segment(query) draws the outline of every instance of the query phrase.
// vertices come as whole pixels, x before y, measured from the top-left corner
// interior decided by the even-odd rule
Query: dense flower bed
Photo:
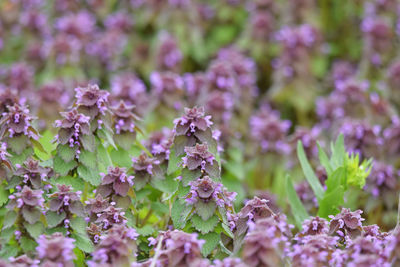
[[[399,156],[400,152],[400,62],[398,58],[400,27],[400,4],[395,0],[341,1],[287,0],[229,0],[211,1],[189,0],[54,0],[0,0],[0,266],[129,266],[133,267],[178,266],[251,267],[268,266],[396,266],[400,264]]]

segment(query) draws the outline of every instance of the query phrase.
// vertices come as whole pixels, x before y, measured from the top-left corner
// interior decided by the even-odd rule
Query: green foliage
[[[203,234],[205,234],[213,230],[219,221],[219,218],[216,216],[215,215],[211,217],[207,220],[203,220],[199,215],[196,214],[192,216],[191,221],[194,228]]]
[[[309,216],[301,201],[297,195],[296,191],[295,190],[291,179],[289,175],[287,175],[285,179],[285,183],[286,193],[289,203],[291,207],[292,214],[294,215],[296,225],[300,230],[303,221],[309,217]]]
[[[209,232],[211,233],[203,234],[199,235],[199,239],[202,239],[206,241],[203,245],[201,251],[204,257],[208,256],[217,246],[220,241],[220,235],[214,232]]]
[[[335,142],[331,144],[331,157],[329,157],[318,143],[318,152],[320,164],[324,167],[327,174],[326,187],[325,192],[306,157],[303,147],[299,140],[297,153],[305,176],[318,200],[319,207],[318,216],[326,218],[330,215],[336,215],[339,211],[339,207],[345,204],[344,196],[350,185],[362,189],[370,172],[372,164],[372,159],[364,160],[360,166],[359,155],[350,154],[346,152],[345,148],[343,135],[340,135]],[[304,220],[305,210],[297,196],[292,185],[287,178],[287,183],[286,188],[289,200],[297,225]]]

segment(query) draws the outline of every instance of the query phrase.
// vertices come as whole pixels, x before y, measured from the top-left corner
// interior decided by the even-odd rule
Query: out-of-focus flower
[[[136,242],[138,235],[134,229],[125,226],[119,225],[115,225],[110,229],[109,229],[106,235],[101,237],[101,240],[95,250],[92,254],[92,260],[88,261],[88,266],[92,267],[109,266],[129,266],[129,264],[135,260],[136,256],[137,247]]]
[[[73,251],[74,245],[75,240],[71,238],[65,237],[61,233],[57,232],[49,236],[41,235],[37,240],[38,245],[36,249],[39,258],[41,262],[41,266],[61,266],[70,267],[74,266],[73,260],[75,259],[75,255]]]
[[[64,16],[57,19],[55,23],[55,27],[58,31],[77,38],[82,40],[87,38],[93,33],[95,29],[95,25],[96,21],[92,14],[87,11],[81,11],[77,13],[70,13]]]
[[[138,114],[143,115],[148,104],[148,96],[146,92],[146,88],[144,83],[133,73],[123,72],[117,75],[111,77],[111,93],[110,97],[112,102],[115,104],[122,100],[127,104],[135,105],[135,110]]]
[[[250,267],[261,266],[279,266],[284,264],[285,251],[287,250],[290,233],[289,225],[286,223],[286,219],[283,215],[270,217],[258,220],[246,236],[244,240],[244,244],[242,254],[243,261]]]
[[[155,156],[160,163],[160,164],[169,159],[170,152],[170,148],[173,142],[173,132],[172,130],[167,128],[163,128],[161,131],[157,131],[150,134],[149,138],[145,142],[146,147],[148,148],[151,153]]]
[[[164,31],[159,38],[159,45],[156,57],[157,65],[160,70],[175,70],[178,68],[183,56],[178,46],[178,44],[174,37]]]
[[[20,210],[23,217],[29,224],[33,224],[40,220],[41,213],[42,215],[41,209],[44,209],[44,205],[43,190],[33,190],[25,185],[20,192],[18,191],[8,197],[10,200],[7,206],[8,209],[12,209],[17,208]]]
[[[302,229],[296,236],[297,239],[300,239],[304,237],[307,238],[308,236],[317,235],[328,234],[329,230],[329,222],[325,219],[317,216],[309,219],[306,219],[302,224]]]
[[[119,31],[126,33],[129,33],[132,29],[134,22],[131,16],[127,13],[123,11],[119,11],[109,15],[106,19],[104,23],[105,25],[108,30]]]
[[[257,141],[263,152],[276,152],[280,154],[288,154],[291,149],[287,139],[287,134],[292,123],[288,120],[281,120],[279,117],[279,113],[266,106],[264,106],[255,114],[250,118],[251,137],[256,141]]]
[[[355,153],[359,153],[362,158],[370,157],[379,155],[380,148],[383,144],[383,140],[380,135],[381,131],[381,127],[379,125],[371,126],[367,121],[349,120],[345,120],[341,126],[339,132],[343,134],[345,142],[346,148],[349,152]]]
[[[158,262],[163,266],[191,266],[196,262],[202,259],[201,249],[205,242],[204,240],[199,240],[197,233],[188,233],[178,230],[174,230],[172,231],[160,232],[159,236],[155,239],[150,237],[150,244],[156,247],[159,242],[161,242],[161,248],[159,252]],[[208,266],[206,265],[200,265],[194,264],[198,266]]]
[[[396,191],[399,172],[391,165],[382,162],[374,161],[371,172],[367,180],[366,189],[376,198],[383,195],[389,194]]]
[[[168,71],[163,72],[153,72],[150,76],[150,80],[153,92],[161,105],[165,105],[170,108],[176,109],[177,110],[181,109],[182,105],[182,98],[184,94],[184,83],[182,77],[175,73]]]
[[[331,266],[333,261],[335,260],[335,253],[337,249],[336,247],[338,244],[338,237],[333,237],[323,233],[321,234],[311,235],[307,235],[302,238],[299,243],[293,246],[293,251],[289,252],[289,256],[294,266]]]

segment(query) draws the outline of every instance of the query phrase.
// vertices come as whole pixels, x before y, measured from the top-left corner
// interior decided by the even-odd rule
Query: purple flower
[[[58,191],[48,195],[49,199],[49,209],[52,211],[60,213],[60,212],[64,211],[68,214],[72,213],[77,215],[81,217],[85,216],[84,208],[80,200],[81,198],[81,192],[79,191],[73,192],[71,186],[61,184],[57,184]]]
[[[85,202],[86,206],[86,210],[90,217],[90,221],[94,221],[98,219],[97,214],[101,213],[110,206],[109,199],[110,198],[103,198],[101,194],[97,194],[95,198],[86,200]]]
[[[207,76],[209,83],[210,87],[210,91],[212,90],[216,90],[232,92],[237,92],[237,87],[236,76],[233,68],[229,61],[219,59],[212,62],[208,68],[207,72]]]
[[[195,146],[191,147],[185,147],[185,150],[186,156],[182,158],[183,163],[185,167],[186,167],[190,170],[200,169],[212,175],[214,171],[212,169],[214,164],[218,165],[217,161],[215,159],[214,155],[210,152],[209,152],[207,144],[196,144]]]
[[[190,191],[185,198],[187,205],[194,205],[199,215],[203,220],[207,220],[214,213],[203,214],[202,210],[205,206],[203,204],[207,205],[209,209],[215,209],[217,206],[226,209],[227,213],[233,214],[233,202],[235,198],[236,194],[228,192],[223,186],[222,184],[213,181],[207,176],[203,177],[189,183],[190,187]]]
[[[119,134],[127,132],[134,133],[136,128],[136,122],[140,120],[140,118],[135,114],[134,114],[132,110],[136,107],[134,106],[129,105],[125,104],[121,99],[120,103],[112,107],[111,110],[114,116],[114,126],[116,134]]]
[[[53,174],[51,169],[49,168],[42,167],[39,165],[39,161],[29,158],[22,164],[24,165],[18,165],[14,173],[14,175],[19,177],[23,179],[22,182],[27,185],[36,189],[40,189],[42,186],[42,182],[44,182],[48,180]]]
[[[264,266],[279,266],[284,264],[285,251],[287,251],[290,232],[290,229],[284,216],[277,216],[258,220],[246,236],[244,240],[242,255],[243,260],[249,267]]]
[[[289,254],[293,266],[332,266],[334,261],[337,265],[334,266],[342,266],[336,261],[337,253],[338,237],[333,237],[323,233],[321,234],[311,235],[307,235],[302,238],[299,243],[295,244],[292,251]]]
[[[41,235],[37,240],[38,245],[36,249],[38,256],[43,266],[56,266],[60,265],[65,266],[73,266],[73,259],[75,259],[75,256],[73,252],[75,240],[71,238],[65,237],[60,233],[57,232],[49,236]]]
[[[375,198],[385,195],[390,194],[396,191],[397,184],[399,172],[391,165],[388,165],[382,162],[374,161],[370,175],[368,176],[366,188]]]
[[[64,145],[68,143],[70,147],[75,147],[80,148],[81,144],[80,138],[84,135],[91,134],[90,127],[90,117],[84,115],[80,113],[75,109],[68,112],[59,112],[64,118],[61,120],[55,120],[55,126],[60,128],[58,134],[56,138],[60,144]]]
[[[329,232],[330,235],[337,235],[343,239],[347,236],[353,239],[361,234],[362,227],[362,223],[365,219],[361,218],[362,210],[357,210],[351,213],[350,209],[342,208],[341,212],[335,216],[331,215],[329,217],[331,218]]]
[[[199,240],[197,233],[187,233],[182,231],[176,230],[171,231],[160,232],[158,237],[154,241],[154,248],[156,248],[162,237],[162,241],[158,259],[161,266],[208,266],[206,265],[199,265],[195,264],[195,262],[202,259],[201,250],[202,247],[205,242],[204,240]]]
[[[8,205],[8,208],[16,208],[14,207],[22,208],[26,206],[29,208],[41,207],[42,209],[44,206],[43,191],[39,190],[33,190],[27,186],[25,185],[22,189],[21,191],[18,191],[14,193],[15,194],[9,196],[10,201]]]
[[[212,123],[210,115],[205,115],[203,107],[194,107],[191,109],[185,107],[185,114],[180,118],[174,120],[175,127],[174,129],[177,136],[183,135],[190,136],[194,134],[199,131],[205,131],[211,128]]]
[[[164,70],[173,70],[178,68],[183,56],[174,37],[164,31],[159,38],[159,45],[156,57],[157,57],[157,64],[159,69]]]
[[[161,163],[155,158],[151,158],[144,153],[142,153],[139,157],[135,158],[131,158],[133,163],[132,167],[135,172],[135,186],[137,190],[139,190],[148,183],[152,181],[152,179],[164,179],[162,172],[159,165]]]
[[[328,234],[329,230],[329,222],[325,219],[317,216],[312,218],[308,219],[305,220],[302,225],[302,229],[296,236],[297,239],[301,239],[301,238],[310,236],[315,235],[317,235]]]
[[[109,167],[107,175],[103,175],[101,185],[97,189],[97,193],[100,193],[104,198],[115,192],[115,194],[122,196],[126,196],[129,190],[134,184],[133,180],[134,176],[130,176],[126,174],[126,169],[118,167]]]
[[[184,94],[184,85],[183,78],[177,74],[169,71],[163,72],[153,72],[150,76],[150,80],[153,93],[160,103],[168,107],[176,109],[180,109],[181,105],[182,97]]]
[[[39,138],[38,134],[31,124],[34,118],[29,114],[29,110],[26,106],[22,106],[18,104],[13,105],[8,107],[8,112],[3,113],[0,122],[0,136],[8,135],[8,137],[13,138],[14,136],[25,135],[30,138],[37,139]]]
[[[265,106],[250,118],[250,122],[251,134],[253,139],[258,142],[263,152],[276,152],[282,154],[287,154],[290,152],[291,148],[287,141],[287,135],[291,125],[291,122],[287,120],[280,120],[278,112],[273,110],[267,106]]]
[[[252,199],[247,201],[243,208],[238,213],[236,217],[232,217],[235,225],[234,231],[236,236],[244,235],[247,231],[250,226],[254,226],[255,222],[261,219],[270,217],[275,214],[268,205],[268,200],[259,198],[255,197]]]
[[[58,31],[75,37],[82,40],[88,38],[88,36],[94,32],[95,26],[95,19],[92,14],[87,11],[81,11],[75,14],[71,13],[66,15],[62,17],[57,19],[55,23],[55,27]]]
[[[78,105],[78,109],[84,106],[83,113],[93,118],[99,113],[103,114],[107,108],[108,100],[109,93],[107,91],[99,89],[98,85],[89,84],[87,87],[79,87],[75,89],[76,93],[76,100],[77,98],[76,104]]]
[[[149,150],[157,159],[161,163],[169,159],[170,152],[170,148],[173,142],[173,131],[167,128],[163,128],[162,131],[157,131],[150,134],[149,138],[145,142],[146,146]]]
[[[115,225],[110,229],[108,230],[106,235],[101,238],[95,250],[92,254],[92,260],[88,261],[88,267],[103,266],[129,266],[130,263],[135,261],[135,257],[137,249],[136,241],[135,241],[138,236],[134,229],[128,228],[125,226],[119,225]]]
[[[95,220],[95,223],[100,224],[104,230],[111,228],[111,227],[116,224],[120,224],[125,225],[127,221],[127,218],[123,215],[125,215],[125,212],[121,209],[123,208],[117,208],[111,205],[105,209],[97,214],[97,220]]]
[[[105,20],[104,24],[108,30],[118,31],[126,33],[130,32],[132,29],[134,22],[131,16],[126,12],[122,11],[118,11],[109,15],[108,16]]]

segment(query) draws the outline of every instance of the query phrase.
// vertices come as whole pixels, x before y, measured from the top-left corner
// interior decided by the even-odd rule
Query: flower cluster
[[[108,167],[108,174],[102,174],[102,180],[101,185],[97,188],[97,193],[101,194],[103,197],[107,197],[113,194],[121,196],[126,196],[129,190],[134,184],[133,180],[134,176],[126,175],[126,168],[112,167]]]
[[[40,260],[40,264],[44,266],[51,266],[60,265],[68,267],[74,266],[73,260],[75,257],[73,250],[75,246],[74,244],[75,240],[71,238],[65,237],[60,233],[57,232],[49,236],[42,235],[37,239],[38,245],[36,249],[38,256]]]

